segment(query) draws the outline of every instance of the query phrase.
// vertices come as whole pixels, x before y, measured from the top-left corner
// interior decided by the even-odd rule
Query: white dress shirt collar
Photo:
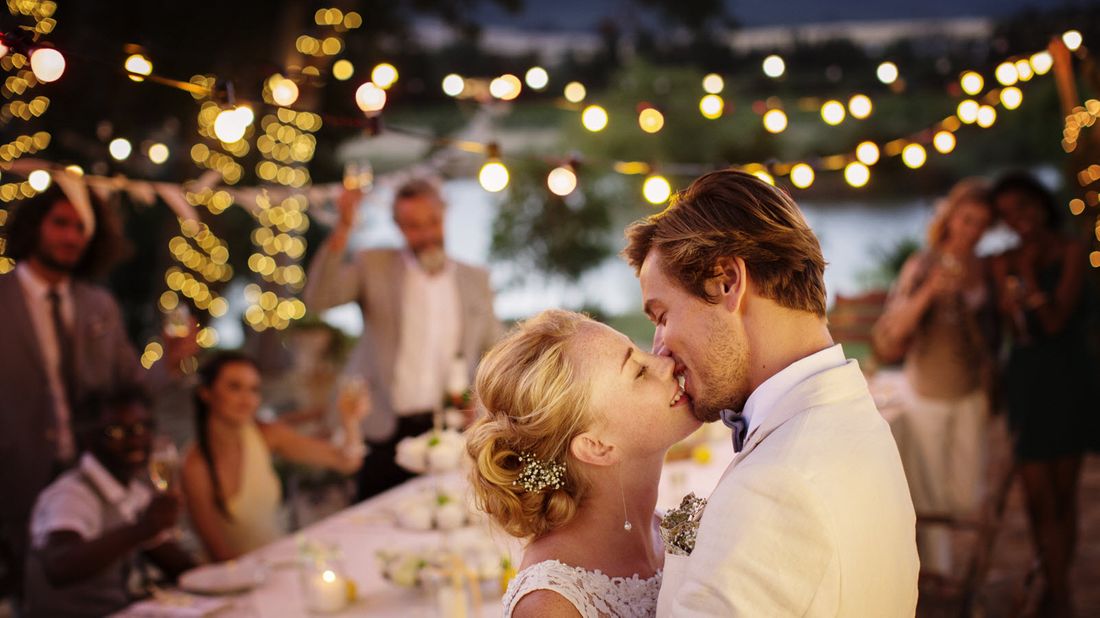
[[[775,403],[799,384],[819,373],[842,366],[847,362],[841,344],[834,345],[796,361],[767,379],[751,393],[744,407],[743,414],[748,423],[746,436],[762,424],[774,407]]]
[[[56,284],[52,284],[39,276],[26,262],[21,262],[15,268],[16,274],[24,288],[28,293],[33,295],[37,298],[46,298],[51,288],[56,287],[62,298],[66,298],[70,295],[71,281],[70,277],[64,277]]]

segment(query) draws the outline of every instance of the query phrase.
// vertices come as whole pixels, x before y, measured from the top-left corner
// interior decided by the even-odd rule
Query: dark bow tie
[[[742,450],[746,436],[748,427],[748,422],[742,413],[728,409],[720,410],[720,417],[725,426],[731,429],[732,435],[732,440],[735,453]]]

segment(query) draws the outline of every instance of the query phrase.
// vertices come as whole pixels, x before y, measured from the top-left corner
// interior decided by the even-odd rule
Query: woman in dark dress
[[[1082,457],[1087,445],[1089,416],[1094,407],[1091,390],[1096,371],[1088,350],[1088,315],[1084,294],[1087,259],[1085,244],[1060,232],[1061,209],[1050,192],[1032,176],[1015,172],[1000,179],[991,190],[991,198],[1002,218],[1020,237],[1020,245],[998,257],[994,263],[1000,308],[1012,334],[1012,344],[1004,375],[1004,389],[1010,422],[1016,436],[1016,454],[1026,493],[1033,539],[1041,562],[1046,585],[1042,611],[1044,616],[1072,615],[1068,576],[1076,544],[1078,520],[1077,499]]]

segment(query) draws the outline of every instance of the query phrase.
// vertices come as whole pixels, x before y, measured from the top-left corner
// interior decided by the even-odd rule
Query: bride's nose
[[[659,363],[660,373],[662,376],[671,379],[674,375],[676,365],[676,361],[670,356],[660,355],[656,357],[656,362]]]

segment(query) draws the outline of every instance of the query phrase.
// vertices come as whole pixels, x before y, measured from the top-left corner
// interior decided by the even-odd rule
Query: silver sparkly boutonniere
[[[662,519],[659,526],[660,533],[668,553],[680,556],[690,556],[695,546],[697,533],[703,511],[706,505],[706,499],[696,497],[693,492],[684,497],[679,507],[668,511]]]

